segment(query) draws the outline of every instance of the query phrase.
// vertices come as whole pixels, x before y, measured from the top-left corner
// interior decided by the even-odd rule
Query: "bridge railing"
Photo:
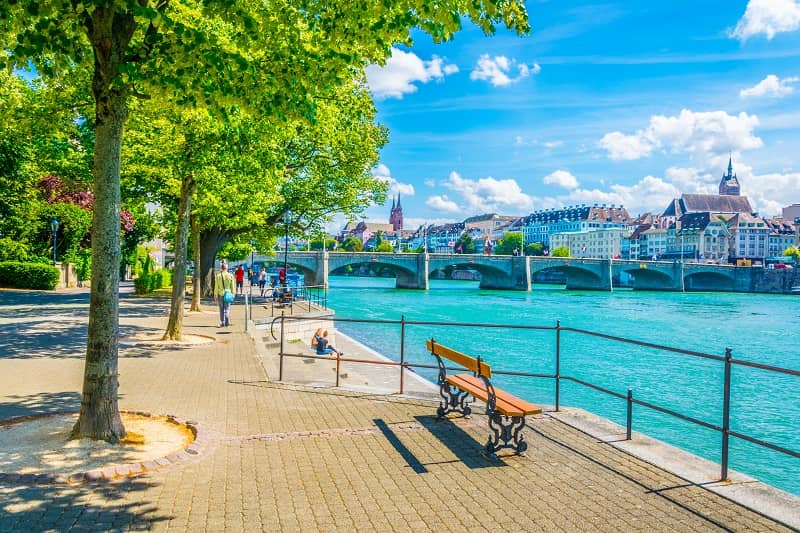
[[[327,316],[312,319],[342,323],[396,325],[400,328],[399,343],[399,361],[364,359],[336,356],[337,369],[335,386],[339,386],[339,367],[341,362],[399,367],[399,394],[404,393],[404,375],[407,368],[438,369],[436,365],[413,363],[406,360],[407,327],[414,326],[479,329],[524,330],[550,332],[554,335],[554,368],[549,372],[523,372],[498,369],[496,364],[492,365],[492,374],[538,379],[552,379],[554,385],[555,411],[560,411],[561,389],[562,381],[571,382],[626,402],[626,439],[630,441],[633,423],[633,406],[637,405],[719,433],[720,437],[720,480],[727,480],[730,451],[730,438],[733,437],[796,459],[800,458],[800,452],[736,430],[731,429],[731,370],[733,366],[749,367],[787,376],[800,377],[800,371],[734,358],[730,348],[726,348],[723,356],[621,337],[578,328],[564,326],[558,321],[555,326],[406,320],[403,315],[400,320],[380,319],[358,319]],[[561,370],[563,341],[562,332],[568,332],[622,344],[643,347],[693,358],[721,363],[723,390],[721,401],[721,420],[717,423],[709,422],[652,402],[634,398],[632,389],[628,388],[626,392],[615,391],[588,380],[565,374]],[[273,322],[273,337],[275,325],[280,324],[279,380],[283,380],[284,358],[309,358],[330,359],[327,355],[319,356],[285,352],[285,322],[309,320],[309,317],[291,316],[281,313]],[[460,368],[448,368],[448,370],[464,370]],[[793,415],[786,415],[791,419]]]

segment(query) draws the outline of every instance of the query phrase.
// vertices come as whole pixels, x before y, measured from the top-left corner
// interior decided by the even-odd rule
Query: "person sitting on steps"
[[[315,338],[317,339],[316,346],[316,351],[318,355],[323,355],[332,353],[336,353],[338,356],[342,356],[343,352],[339,351],[329,344],[328,336],[328,332],[326,329],[319,338],[315,333]]]

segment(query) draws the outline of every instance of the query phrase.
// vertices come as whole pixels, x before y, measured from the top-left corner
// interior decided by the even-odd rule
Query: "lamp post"
[[[255,245],[255,241],[251,240],[250,242],[251,246],[251,253],[250,276],[249,283],[250,293],[250,297],[252,300],[252,292],[253,280],[256,275],[256,272],[254,260]]]
[[[289,225],[291,221],[291,216],[292,214],[288,207],[287,207],[282,216],[282,220],[285,226],[284,256],[284,276],[283,285],[284,293],[287,292],[288,282],[288,245]]]
[[[50,223],[52,232],[53,240],[53,260],[54,266],[56,263],[56,256],[57,234],[59,223],[55,217]]]

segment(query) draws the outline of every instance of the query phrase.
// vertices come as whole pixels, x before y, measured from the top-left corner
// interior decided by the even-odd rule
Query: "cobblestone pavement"
[[[435,405],[427,401],[285,385],[268,382],[250,337],[242,331],[242,309],[234,309],[232,329],[215,328],[216,313],[208,313],[186,315],[187,331],[217,335],[217,344],[177,350],[122,349],[120,353],[121,407],[194,419],[212,436],[212,446],[198,459],[155,473],[112,483],[50,486],[0,485],[0,531],[58,530],[267,531],[422,531],[435,529],[478,531],[780,531],[788,528],[588,436],[546,415],[531,419],[526,434],[530,446],[528,457],[507,456],[492,462],[479,455],[488,433],[484,416],[435,422]],[[85,338],[86,296],[80,293],[47,295],[1,291],[0,306],[0,418],[78,408],[82,370],[82,344]],[[120,305],[123,333],[145,329],[156,331],[165,324],[166,301],[125,297]]]

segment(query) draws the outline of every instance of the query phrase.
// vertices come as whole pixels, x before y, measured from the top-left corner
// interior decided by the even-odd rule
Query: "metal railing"
[[[252,285],[249,300],[249,312],[248,316],[251,320],[259,318],[254,310],[260,307],[269,311],[268,315],[272,317],[279,316],[281,312],[287,310],[292,314],[296,311],[309,312],[316,310],[327,310],[328,303],[327,294],[327,288],[323,285],[307,285],[283,287],[266,285],[263,297],[257,285]]]
[[[279,380],[283,380],[284,357],[303,358],[332,359],[327,356],[289,353],[285,351],[285,325],[287,321],[325,321],[350,323],[400,325],[400,347],[399,362],[344,357],[336,355],[336,386],[339,387],[339,370],[342,362],[400,367],[399,393],[404,394],[404,370],[416,368],[437,369],[436,365],[406,362],[406,327],[412,326],[459,327],[468,328],[552,331],[555,336],[554,373],[535,373],[492,369],[492,374],[533,378],[554,379],[555,401],[554,409],[557,413],[560,409],[561,381],[568,381],[597,391],[626,402],[626,439],[631,440],[633,420],[633,405],[640,406],[716,432],[721,434],[721,480],[728,480],[729,450],[729,438],[734,437],[794,458],[800,458],[800,452],[733,430],[730,426],[731,382],[731,370],[733,365],[754,368],[784,375],[800,377],[800,371],[745,360],[733,359],[731,348],[726,348],[723,356],[678,348],[575,328],[562,326],[559,320],[554,326],[427,321],[411,321],[402,316],[400,320],[336,318],[329,316],[308,317],[298,316],[287,316],[283,311],[272,323],[280,322]],[[626,393],[620,393],[588,381],[573,376],[561,374],[562,331],[609,340],[613,342],[632,345],[723,363],[722,419],[720,424],[714,424],[647,401],[634,398],[632,388],[628,388]],[[464,370],[460,368],[447,367],[447,370]]]

